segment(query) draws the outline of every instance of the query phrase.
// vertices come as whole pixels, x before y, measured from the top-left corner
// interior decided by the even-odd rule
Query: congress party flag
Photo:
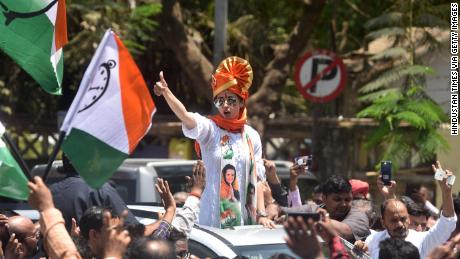
[[[27,178],[9,150],[0,137],[0,197],[2,196],[19,200],[28,200],[29,190],[27,186],[28,180]],[[2,123],[0,121],[0,136],[1,138],[5,132],[5,129]]]
[[[85,73],[76,96],[68,112],[61,128],[61,132],[66,132],[62,148],[71,161],[74,167],[88,184],[96,189],[110,178],[113,173],[136,147],[138,143],[148,131],[151,125],[151,120],[156,108],[142,75],[130,54],[117,35],[109,29],[105,34],[94,55]]]
[[[25,70],[47,92],[53,94],[61,94],[61,84],[63,76],[63,55],[62,48],[67,42],[66,7],[65,0],[0,0],[0,48]]]

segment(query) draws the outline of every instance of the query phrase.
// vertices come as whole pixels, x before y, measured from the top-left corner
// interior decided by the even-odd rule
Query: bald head
[[[188,196],[188,193],[186,192],[176,192],[173,196],[176,203],[177,204],[184,204]]]
[[[13,216],[8,219],[8,224],[10,232],[11,233],[16,233],[16,235],[26,234],[26,237],[28,233],[33,233],[35,229],[35,225],[33,223],[29,218],[22,216]]]
[[[384,217],[386,211],[405,210],[406,214],[407,212],[407,208],[405,204],[405,203],[398,199],[388,199],[384,201],[381,207],[381,213],[382,217]]]
[[[8,218],[8,230],[9,234],[15,234],[16,239],[24,245],[26,255],[32,255],[36,252],[38,239],[37,237],[38,229],[34,223],[29,218],[22,216],[13,216]]]
[[[164,240],[153,240],[145,237],[139,239],[135,241],[135,243],[130,246],[129,257],[130,258],[144,259],[151,258],[167,259],[168,258],[176,258],[175,250],[172,243],[168,241]]]
[[[396,238],[405,239],[407,236],[410,223],[409,215],[407,209],[406,205],[401,201],[397,199],[387,199],[382,205],[381,209],[382,221],[382,225],[387,229],[388,233],[392,238]]]

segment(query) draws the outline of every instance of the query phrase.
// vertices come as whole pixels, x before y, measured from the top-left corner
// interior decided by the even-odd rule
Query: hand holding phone
[[[384,185],[389,186],[391,186],[392,174],[392,162],[390,161],[382,161],[381,164],[381,179]]]
[[[295,157],[295,165],[302,166],[302,165],[307,167],[308,172],[309,171],[311,170],[312,162],[312,155],[308,155],[310,156],[299,156]]]
[[[437,169],[436,169],[434,177],[436,180],[441,181],[445,178],[447,177],[447,175],[445,171],[439,168]]]

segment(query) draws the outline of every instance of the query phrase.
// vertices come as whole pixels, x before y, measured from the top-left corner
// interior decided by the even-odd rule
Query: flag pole
[[[18,149],[12,140],[7,132],[4,132],[2,138],[7,144],[10,148],[13,156],[18,163],[28,180],[31,181],[32,179],[30,170],[28,166],[21,155]]]
[[[42,178],[45,183],[50,171],[52,164],[56,157],[61,145],[62,145],[66,133],[65,131],[61,131],[57,142],[52,152],[51,156],[50,156]]]

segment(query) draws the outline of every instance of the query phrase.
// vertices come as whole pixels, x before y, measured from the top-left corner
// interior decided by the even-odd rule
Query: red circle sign
[[[326,103],[336,98],[344,88],[346,83],[346,69],[341,59],[334,53],[328,50],[315,50],[305,54],[297,63],[295,69],[295,80],[298,91],[303,95],[305,99],[318,103]]]

